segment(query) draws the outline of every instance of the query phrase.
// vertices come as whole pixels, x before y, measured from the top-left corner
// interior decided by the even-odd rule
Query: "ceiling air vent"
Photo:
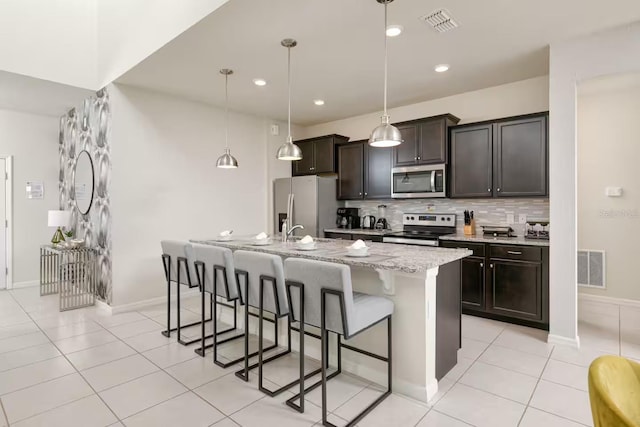
[[[422,16],[420,19],[432,27],[438,32],[443,33],[454,29],[458,27],[459,25],[454,19],[449,11],[445,9],[438,9],[429,14]]]

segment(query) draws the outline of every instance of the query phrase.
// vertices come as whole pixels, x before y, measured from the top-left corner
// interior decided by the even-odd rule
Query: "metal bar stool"
[[[184,345],[192,344],[200,340],[199,338],[183,342],[180,329],[201,324],[212,319],[205,319],[184,325],[181,325],[181,297],[180,285],[186,286],[190,289],[199,286],[192,283],[191,277],[196,277],[193,261],[188,259],[187,248],[190,244],[186,242],[165,240],[160,242],[163,253],[162,258],[165,275],[167,282],[167,329],[161,332],[164,336],[169,337],[171,332],[177,331],[177,338],[178,342]],[[176,328],[171,328],[171,282],[176,283],[177,289],[177,324]]]
[[[341,372],[341,347],[387,362],[388,387],[384,393],[349,422],[347,426],[355,425],[386,398],[391,394],[392,382],[392,316],[394,308],[393,302],[386,298],[356,292],[352,290],[351,271],[347,265],[295,258],[288,258],[285,262],[287,293],[290,304],[292,320],[300,322],[300,349],[304,352],[304,324],[321,328],[321,361],[322,380],[306,388],[300,383],[300,392],[285,403],[300,412],[304,412],[304,394],[318,387],[322,386],[322,418],[324,426],[336,427],[327,420],[327,382]],[[338,371],[327,377],[328,363],[328,332],[330,331],[349,339],[386,320],[387,324],[387,356],[385,357],[341,343],[339,337],[337,354],[338,360]],[[301,352],[300,363],[300,378],[304,372],[304,358]],[[294,402],[300,398],[300,405]]]
[[[223,339],[218,339],[218,335],[237,330],[237,305],[239,298],[239,293],[235,273],[232,250],[226,248],[197,244],[193,244],[187,247],[187,252],[194,261],[194,265],[201,292],[202,323],[201,334],[201,347],[194,351],[204,358],[206,349],[213,347],[213,360],[215,364],[224,368],[243,360],[243,357],[226,363],[219,361],[217,355],[217,346],[224,343],[243,337],[244,335],[237,335]],[[225,306],[233,309],[233,326],[218,332],[217,327],[217,305]],[[205,293],[210,293],[210,310],[213,321],[213,344],[204,345],[206,337],[205,330]],[[224,298],[226,302],[218,301],[218,297]]]
[[[280,256],[254,252],[237,250],[234,254],[234,261],[236,268],[236,279],[239,285],[242,299],[245,305],[245,347],[244,368],[234,374],[245,381],[249,380],[249,370],[258,367],[259,383],[259,389],[266,394],[273,397],[279,394],[300,382],[300,377],[275,390],[269,390],[263,386],[263,368],[265,364],[291,353],[291,320],[289,316],[289,309],[286,296],[283,264]],[[249,338],[248,331],[249,307],[258,308],[258,360],[256,364],[249,365]],[[287,350],[264,359],[263,352],[278,346],[278,320],[287,317]],[[264,312],[268,312],[274,315],[275,344],[267,349],[263,349],[264,321],[271,319],[264,318]],[[310,377],[320,372],[319,368],[305,377]]]

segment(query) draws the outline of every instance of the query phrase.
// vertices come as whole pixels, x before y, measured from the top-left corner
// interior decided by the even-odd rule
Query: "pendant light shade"
[[[229,146],[228,145],[228,126],[229,128],[228,119],[228,76],[234,73],[231,69],[223,69],[219,72],[225,76],[225,150],[224,154],[217,159],[216,164],[216,168],[227,169],[234,169],[238,167],[238,161],[231,155]]]
[[[230,149],[225,147],[225,153],[217,159],[216,167],[226,169],[238,168],[238,163],[236,159],[230,154]]]
[[[293,141],[291,133],[291,48],[295,47],[297,44],[296,40],[292,39],[283,39],[281,45],[287,48],[288,52],[288,134],[286,142],[279,147],[276,156],[278,160],[293,161],[301,160],[303,158],[302,151]]]
[[[375,147],[391,147],[399,145],[403,142],[401,133],[395,126],[391,125],[387,111],[387,82],[388,78],[387,37],[386,33],[387,25],[387,5],[394,0],[375,0],[384,5],[384,38],[385,42],[384,47],[385,54],[384,55],[384,111],[381,120],[381,124],[373,130],[369,139],[369,145]]]

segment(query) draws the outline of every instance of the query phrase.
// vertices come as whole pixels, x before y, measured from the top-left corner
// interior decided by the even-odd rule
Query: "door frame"
[[[0,159],[5,160],[5,169],[6,173],[5,188],[5,217],[7,221],[6,232],[6,244],[5,251],[7,272],[6,279],[6,290],[10,290],[13,289],[13,224],[13,197],[12,193],[13,171],[13,156],[6,156],[0,155]]]

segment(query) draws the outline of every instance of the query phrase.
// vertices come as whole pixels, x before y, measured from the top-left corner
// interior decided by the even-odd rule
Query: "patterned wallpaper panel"
[[[549,219],[549,199],[545,198],[506,198],[504,199],[437,199],[403,200],[365,201],[347,201],[345,206],[360,208],[360,216],[370,214],[378,216],[378,205],[383,204],[387,205],[386,213],[387,219],[391,224],[391,229],[402,229],[402,213],[420,213],[424,212],[453,213],[457,215],[456,224],[459,232],[463,231],[464,222],[463,217],[464,210],[473,210],[477,227],[484,225],[507,225],[507,214],[513,214],[517,223],[519,214],[526,214],[528,219]],[[523,235],[525,225],[519,224],[511,224],[517,235]]]
[[[110,157],[110,124],[111,118],[108,92],[103,89],[84,101],[83,105],[79,110],[74,108],[60,118],[59,147],[60,174],[59,179],[59,201],[60,209],[72,211],[72,226],[75,238],[83,238],[87,246],[97,248],[99,253],[98,261],[99,279],[97,292],[98,298],[110,304],[112,300],[111,230],[110,195],[111,162]],[[77,157],[83,150],[87,151],[92,159],[94,171],[94,191],[93,202],[87,215],[80,214],[75,205],[74,171]]]

